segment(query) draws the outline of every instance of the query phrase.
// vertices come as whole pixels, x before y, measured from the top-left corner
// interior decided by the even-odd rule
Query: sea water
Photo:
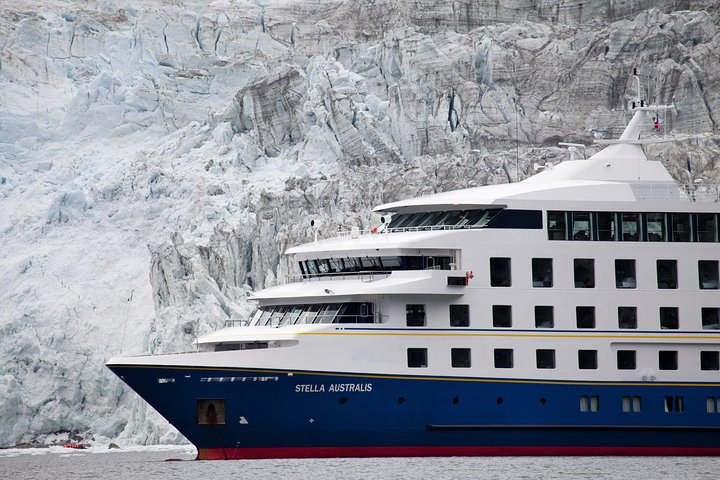
[[[191,447],[149,447],[112,450],[96,447],[79,451],[59,447],[22,450],[18,449],[0,450],[0,479],[7,480],[23,479],[43,480],[98,479],[108,480],[157,479],[161,480],[252,479],[447,479],[654,479],[716,479],[720,474],[720,458],[702,457],[479,457],[329,459],[242,460],[228,461],[195,461],[195,450]]]

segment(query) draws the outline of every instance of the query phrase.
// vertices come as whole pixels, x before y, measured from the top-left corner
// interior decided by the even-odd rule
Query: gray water
[[[683,479],[718,478],[720,474],[720,458],[683,457],[535,457],[425,458],[319,459],[208,461],[194,461],[195,454],[191,447],[157,449],[68,451],[60,448],[26,450],[0,450],[0,479],[64,480],[69,479],[127,479],[194,480],[241,478],[264,479],[476,479],[579,479],[655,479],[660,478]]]

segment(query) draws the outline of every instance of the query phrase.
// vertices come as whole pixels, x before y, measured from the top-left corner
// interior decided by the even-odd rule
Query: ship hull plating
[[[695,383],[529,381],[504,379],[373,375],[332,372],[299,372],[232,369],[179,368],[115,365],[110,368],[146,400],[198,448],[198,459],[411,456],[559,455],[720,455],[720,414],[708,411],[708,403],[720,397],[719,384]]]

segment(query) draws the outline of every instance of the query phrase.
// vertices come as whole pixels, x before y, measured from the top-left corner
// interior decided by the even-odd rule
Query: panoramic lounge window
[[[532,258],[532,275],[533,287],[553,287],[553,275],[552,258]]]
[[[535,324],[536,328],[554,328],[554,306],[534,306],[535,316]]]
[[[490,258],[490,266],[491,286],[496,287],[511,287],[511,267],[510,258]]]
[[[662,242],[667,241],[666,218],[665,213],[647,213],[647,231],[648,241],[655,242],[659,241]]]
[[[660,321],[660,325],[661,329],[679,329],[679,311],[677,307],[659,307]]]
[[[576,314],[577,328],[585,328],[590,329],[595,328],[595,306],[576,306]]]
[[[637,307],[631,306],[619,306],[618,309],[618,327],[621,329],[637,329]]]
[[[680,213],[671,213],[672,221],[672,238],[674,242],[689,242],[691,239],[691,218],[690,214]]]
[[[718,229],[717,214],[697,214],[697,242],[718,242]]]
[[[407,363],[409,368],[427,368],[428,362],[427,348],[407,348]]]
[[[549,211],[547,212],[548,228],[548,235],[550,240],[567,240],[566,216],[565,212]]]
[[[636,213],[621,213],[622,239],[624,241],[640,241],[640,214]]]
[[[493,327],[512,327],[512,322],[511,305],[492,305],[493,323]]]
[[[657,285],[659,289],[678,289],[677,260],[657,260],[656,264],[657,266]]]
[[[718,289],[719,285],[718,266],[718,260],[698,260],[699,289]]]
[[[596,213],[598,233],[598,239],[602,241],[613,241],[617,240],[617,221],[615,213],[601,212]]]
[[[574,259],[574,284],[576,288],[594,288],[595,284],[594,273],[594,259]]]
[[[412,327],[419,327],[426,325],[425,304],[406,304],[406,322],[407,326]]]
[[[469,305],[449,305],[450,327],[469,327]]]
[[[637,285],[636,281],[635,260],[631,259],[615,259],[615,268],[616,288],[627,288],[629,289],[636,288]]]
[[[582,241],[591,240],[591,222],[590,220],[591,216],[589,212],[572,212],[572,239]]]

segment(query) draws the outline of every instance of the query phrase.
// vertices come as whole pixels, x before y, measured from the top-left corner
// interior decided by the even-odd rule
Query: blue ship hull
[[[720,397],[720,384],[619,383],[531,381],[446,377],[404,377],[312,372],[267,371],[234,369],[174,368],[113,365],[109,367],[198,448],[198,458],[249,458],[370,456],[523,455],[720,455],[720,413],[708,411],[707,401]],[[637,412],[623,411],[623,397],[640,397]],[[581,412],[581,397],[595,397],[593,411],[587,403]],[[682,397],[682,406],[670,401],[665,397]]]

